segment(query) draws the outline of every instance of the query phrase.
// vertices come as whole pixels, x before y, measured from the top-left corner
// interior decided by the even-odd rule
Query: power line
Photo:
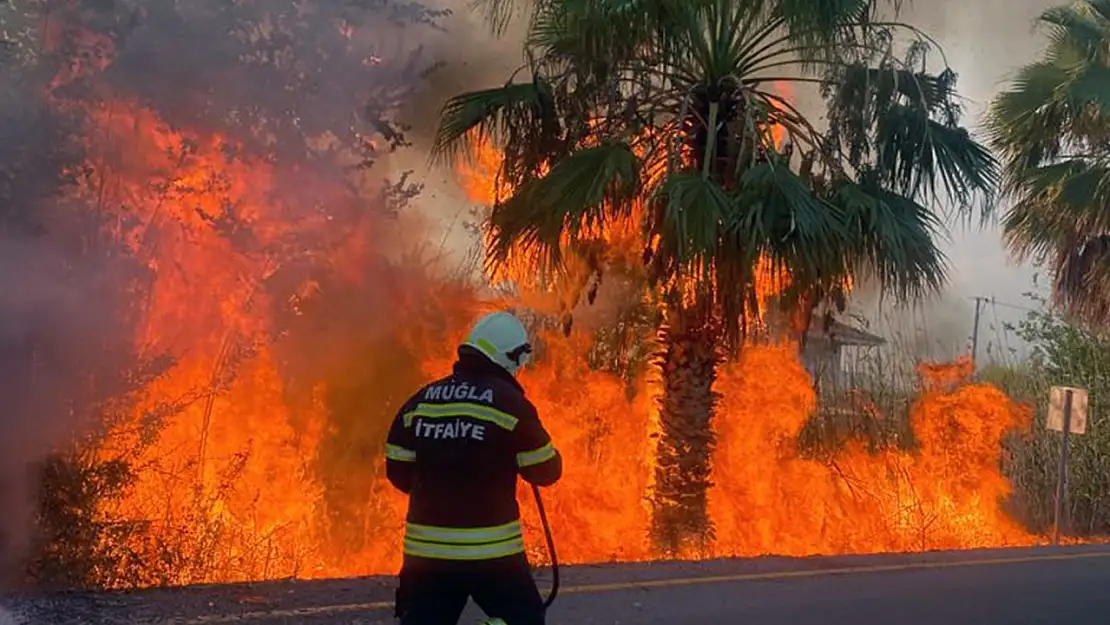
[[[998,301],[992,298],[991,301],[992,305],[1007,308],[1038,313],[1045,311],[1042,309],[1030,308],[1030,307]]]
[[[1006,302],[998,300],[993,296],[989,297],[983,296],[973,296],[968,298],[972,300],[988,302],[994,306],[1000,306],[1006,308],[1038,313],[1046,311],[1042,308],[1034,308]]]
[[[969,298],[975,301],[972,335],[971,336],[971,354],[973,361],[976,360],[979,340],[979,330],[981,317],[982,305],[989,302],[995,309],[1000,306],[1006,308],[1028,312],[1037,313],[1044,311],[1021,305],[998,301],[994,296],[989,297],[983,296],[973,296]],[[997,313],[995,313],[995,320],[997,324]]]

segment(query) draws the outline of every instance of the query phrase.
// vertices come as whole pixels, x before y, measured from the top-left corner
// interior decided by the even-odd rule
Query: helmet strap
[[[518,366],[521,366],[521,360],[523,356],[532,354],[533,350],[531,344],[527,342],[506,353],[506,357]]]

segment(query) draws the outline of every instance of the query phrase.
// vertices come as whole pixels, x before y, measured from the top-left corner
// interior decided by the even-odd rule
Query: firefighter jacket
[[[386,445],[386,475],[393,485],[410,496],[404,543],[405,556],[443,560],[486,560],[523,553],[524,546],[516,496],[517,474],[530,483],[542,486],[552,485],[561,477],[562,461],[536,411],[513,376],[473,347],[461,346],[452,375],[425,386],[403,405],[391,426]]]

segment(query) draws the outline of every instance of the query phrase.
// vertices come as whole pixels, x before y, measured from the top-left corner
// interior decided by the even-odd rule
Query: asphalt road
[[[1101,624],[1110,622],[1110,557],[1084,559],[1036,561],[993,566],[909,570],[685,585],[569,596],[553,607],[551,622],[587,625],[615,624],[670,625],[740,624],[783,625],[1055,625]]]
[[[564,588],[549,615],[551,625],[725,625],[751,623],[761,625],[1097,625],[1110,623],[1110,547],[1089,546],[1060,549],[1030,549],[900,555],[876,555],[795,559],[773,558],[704,562],[572,567],[564,572]],[[288,582],[146,591],[122,594],[95,593],[0,598],[27,625],[67,625],[81,623],[151,625],[213,625],[231,623],[246,625],[383,625],[393,623],[389,611],[393,585],[390,579],[371,579]],[[482,616],[472,609],[461,622],[474,623]]]

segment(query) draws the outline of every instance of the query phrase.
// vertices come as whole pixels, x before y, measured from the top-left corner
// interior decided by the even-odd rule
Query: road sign
[[[1047,428],[1062,432],[1059,457],[1057,486],[1054,501],[1054,544],[1059,545],[1063,527],[1066,522],[1064,515],[1066,511],[1064,503],[1067,493],[1067,467],[1069,447],[1069,433],[1085,434],[1087,424],[1087,390],[1078,388],[1055,386],[1050,389],[1049,408],[1046,423]]]
[[[1046,425],[1048,429],[1063,432],[1065,422],[1069,423],[1069,434],[1085,434],[1087,430],[1088,393],[1086,389],[1071,387],[1053,386],[1050,391],[1049,405]],[[1065,396],[1069,390],[1071,395],[1070,415],[1065,415]]]

